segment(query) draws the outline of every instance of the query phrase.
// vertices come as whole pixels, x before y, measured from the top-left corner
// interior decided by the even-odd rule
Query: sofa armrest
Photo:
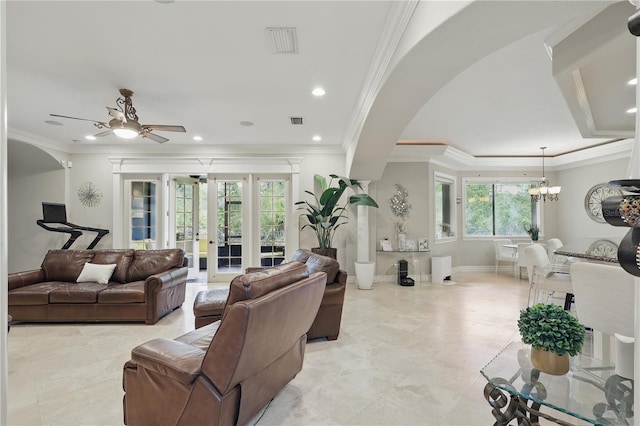
[[[245,269],[245,273],[251,273],[263,271],[267,269],[268,268],[262,267],[248,267]]]
[[[145,281],[145,293],[148,297],[161,290],[173,287],[186,282],[188,274],[188,267],[181,267],[179,268],[173,268],[167,271],[149,276]]]
[[[45,281],[45,275],[43,269],[34,270],[14,273],[8,274],[8,291],[18,288],[37,283]]]
[[[346,285],[347,279],[348,276],[346,271],[342,270],[339,270],[334,281],[334,283],[337,283],[342,285]],[[332,283],[327,283],[330,284]]]
[[[174,340],[163,338],[157,338],[136,347],[132,350],[131,357],[132,361],[146,369],[168,377],[183,384],[189,384],[193,382],[200,373],[203,359],[206,352],[199,348]]]

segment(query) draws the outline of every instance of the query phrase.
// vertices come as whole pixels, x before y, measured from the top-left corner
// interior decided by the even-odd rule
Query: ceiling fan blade
[[[166,138],[159,135],[156,135],[152,133],[146,132],[142,132],[141,135],[144,138],[148,138],[156,142],[160,143],[164,143],[168,141],[170,140]]]
[[[186,132],[186,130],[183,126],[177,125],[144,125],[142,126],[145,130],[154,131],[165,131],[182,132]]]
[[[111,129],[104,131],[100,133],[94,135],[94,137],[103,137],[109,135],[113,133]]]
[[[105,127],[107,127],[109,126],[105,123],[100,121],[88,119],[74,117],[61,115],[55,114],[50,114],[50,116],[65,118],[78,120],[87,121],[100,124],[101,125]]]

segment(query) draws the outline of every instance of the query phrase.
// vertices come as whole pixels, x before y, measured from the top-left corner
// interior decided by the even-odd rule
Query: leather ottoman
[[[193,310],[195,318],[195,328],[199,328],[221,319],[228,295],[229,291],[226,287],[223,289],[213,289],[200,291],[196,296],[194,301]]]

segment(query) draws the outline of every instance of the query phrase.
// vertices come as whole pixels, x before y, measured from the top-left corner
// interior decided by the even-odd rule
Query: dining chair
[[[509,239],[495,239],[493,241],[495,253],[495,272],[497,275],[499,262],[510,262],[514,269],[514,277],[515,275],[515,269],[517,261],[517,254],[516,250],[511,248],[505,247],[506,244],[512,244],[512,241]]]
[[[521,275],[521,268],[527,268],[526,257],[524,254],[524,249],[529,246],[533,244],[531,243],[517,243],[517,268],[518,278],[522,278]]]
[[[552,264],[557,263],[563,263],[567,260],[565,256],[555,254],[555,250],[563,246],[562,241],[558,238],[552,238],[547,241],[547,252],[549,259]]]
[[[573,292],[570,271],[566,265],[552,265],[545,249],[542,245],[534,243],[524,249],[524,255],[526,259],[528,276],[530,285],[528,304],[530,306],[540,301],[544,301],[548,303],[548,299],[542,299],[543,296],[554,296],[555,293],[564,293],[564,309],[569,310],[573,297]]]
[[[575,297],[575,306],[578,318],[582,324],[594,330],[594,340],[600,340],[600,336],[596,336],[596,332],[603,333],[601,340],[602,349],[598,348],[594,342],[594,352],[599,352],[604,360],[609,361],[611,336],[615,336],[615,359],[616,373],[622,377],[633,378],[634,297],[634,278],[619,266],[586,262],[571,263],[570,269],[573,282],[573,290]]]

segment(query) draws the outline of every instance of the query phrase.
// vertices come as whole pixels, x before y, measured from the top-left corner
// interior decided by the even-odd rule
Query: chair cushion
[[[8,294],[8,306],[21,305],[47,305],[49,302],[49,293],[54,290],[59,288],[65,285],[65,283],[56,281],[52,282],[44,282],[17,288],[9,291]]]
[[[145,290],[144,281],[136,281],[134,282],[119,284],[111,283],[108,288],[100,292],[98,296],[98,303],[108,304],[109,303],[113,304],[140,303],[145,303]]]
[[[339,262],[333,258],[312,253],[309,257],[306,262],[307,270],[308,274],[311,275],[316,272],[325,272],[327,275],[327,283],[329,284],[335,282],[335,279],[340,268]]]
[[[46,255],[41,266],[45,273],[45,277],[47,281],[75,282],[83,269],[86,262],[91,262],[94,256],[94,251],[86,250],[49,250]]]
[[[305,263],[310,256],[313,255],[313,252],[309,250],[305,249],[297,249],[294,253],[291,258],[291,261]]]
[[[184,258],[184,252],[180,249],[163,249],[159,250],[136,250],[131,264],[126,275],[126,282],[145,280],[147,278],[152,275],[166,271],[172,268],[182,267]]]
[[[50,291],[49,294],[49,302],[53,304],[58,303],[96,303],[98,298],[98,294],[107,287],[107,284],[101,284],[94,282],[84,282],[82,283],[65,283],[57,288]]]
[[[96,253],[91,263],[98,264],[116,264],[115,270],[112,276],[112,280],[122,283],[126,283],[126,274],[131,264],[134,254],[134,249],[105,249],[94,252]]]
[[[221,315],[228,297],[229,291],[228,287],[223,289],[213,289],[200,291],[196,296],[193,307],[194,316],[197,317],[213,315]]]

